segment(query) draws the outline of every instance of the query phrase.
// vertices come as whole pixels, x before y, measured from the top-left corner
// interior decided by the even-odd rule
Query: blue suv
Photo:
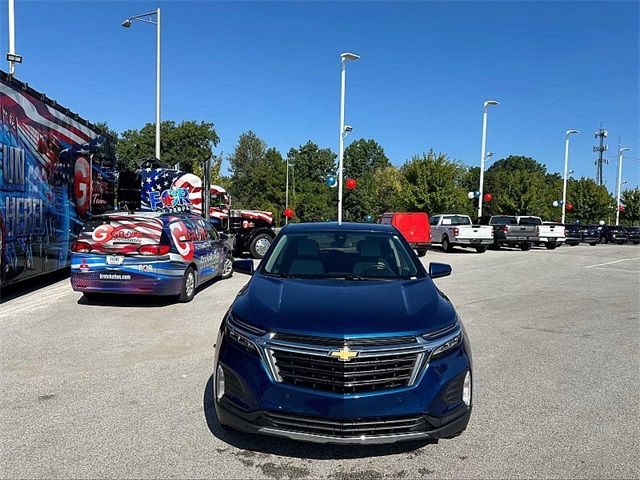
[[[451,274],[450,266],[431,262],[428,273],[401,234],[392,225],[311,223],[287,225],[279,234],[255,272],[251,260],[234,261],[234,271],[253,275],[249,283],[242,288],[223,320],[217,340],[214,363],[214,402],[220,425],[229,429],[323,443],[388,443],[405,440],[451,438],[465,431],[472,410],[472,360],[467,336],[450,300],[434,286],[432,279]]]

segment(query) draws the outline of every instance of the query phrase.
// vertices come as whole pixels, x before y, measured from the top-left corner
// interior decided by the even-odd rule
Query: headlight
[[[432,359],[439,357],[462,344],[463,340],[461,325],[457,319],[455,323],[443,329],[423,335],[424,339],[434,346],[431,354],[429,358]]]
[[[250,325],[246,324],[238,319],[229,311],[225,320],[225,334],[233,341],[247,351],[257,354],[259,351],[257,346],[254,341],[257,337],[261,337],[267,333]]]

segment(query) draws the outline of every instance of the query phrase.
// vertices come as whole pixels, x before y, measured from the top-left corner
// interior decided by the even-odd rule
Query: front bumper
[[[391,417],[376,419],[365,418],[345,421],[316,417],[303,417],[265,411],[259,411],[250,413],[241,411],[224,398],[214,406],[220,423],[246,433],[269,435],[294,440],[327,444],[387,444],[405,441],[429,440],[455,437],[466,429],[471,415],[471,407],[462,406],[443,420],[423,415],[412,417]],[[370,427],[372,432],[376,425],[390,425],[385,433],[376,434],[365,433]],[[413,425],[404,432],[392,433],[395,424]],[[354,434],[353,430],[361,430]],[[320,433],[323,429],[327,433]]]

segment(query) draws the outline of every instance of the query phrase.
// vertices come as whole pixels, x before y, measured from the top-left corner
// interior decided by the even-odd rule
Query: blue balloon
[[[365,217],[365,221],[369,223],[373,221],[373,216],[369,214],[368,213]]]
[[[480,196],[480,192],[478,191],[474,191],[474,198],[478,198]]]
[[[326,178],[325,182],[329,187],[333,187],[337,185],[337,179],[332,175],[328,175]]]

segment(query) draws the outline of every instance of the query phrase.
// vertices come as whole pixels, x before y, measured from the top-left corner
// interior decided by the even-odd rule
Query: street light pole
[[[14,0],[8,0],[8,22],[9,44],[9,58],[15,55],[15,25]],[[9,74],[13,77],[15,73],[15,63],[13,59],[9,59]]]
[[[566,208],[567,178],[568,172],[568,166],[569,144],[569,138],[571,134],[575,134],[580,133],[576,130],[567,130],[565,133],[565,150],[564,169],[563,186],[562,209],[562,218],[561,223],[565,224]]]
[[[287,155],[286,164],[286,184],[285,191],[286,189],[285,198],[285,212],[288,208],[289,188],[289,162],[288,157]],[[288,218],[285,214],[285,225],[289,224],[288,223]]]
[[[341,54],[341,91],[340,114],[340,126],[339,149],[338,182],[338,201],[337,214],[338,224],[342,223],[343,186],[343,169],[344,147],[345,133],[346,135],[344,119],[345,101],[346,79],[346,60],[356,60],[360,58],[358,55],[346,52]]]
[[[624,152],[631,149],[627,147],[619,148],[619,153],[618,176],[617,189],[616,212],[616,226],[619,226],[620,206],[621,187],[622,177],[622,172],[623,156]]]
[[[485,161],[486,139],[487,121],[487,117],[488,107],[492,105],[499,105],[499,102],[493,100],[489,100],[484,102],[483,111],[483,126],[482,131],[481,154],[480,177],[479,188],[478,211],[478,219],[480,219],[482,215],[483,197],[483,191],[484,171]]]
[[[131,17],[125,20],[122,24],[122,27],[129,28],[134,20],[156,25],[156,104],[155,127],[155,157],[160,160],[160,104],[161,58],[161,19],[160,8],[157,8],[156,11],[149,12]],[[151,20],[155,14],[156,21]]]

